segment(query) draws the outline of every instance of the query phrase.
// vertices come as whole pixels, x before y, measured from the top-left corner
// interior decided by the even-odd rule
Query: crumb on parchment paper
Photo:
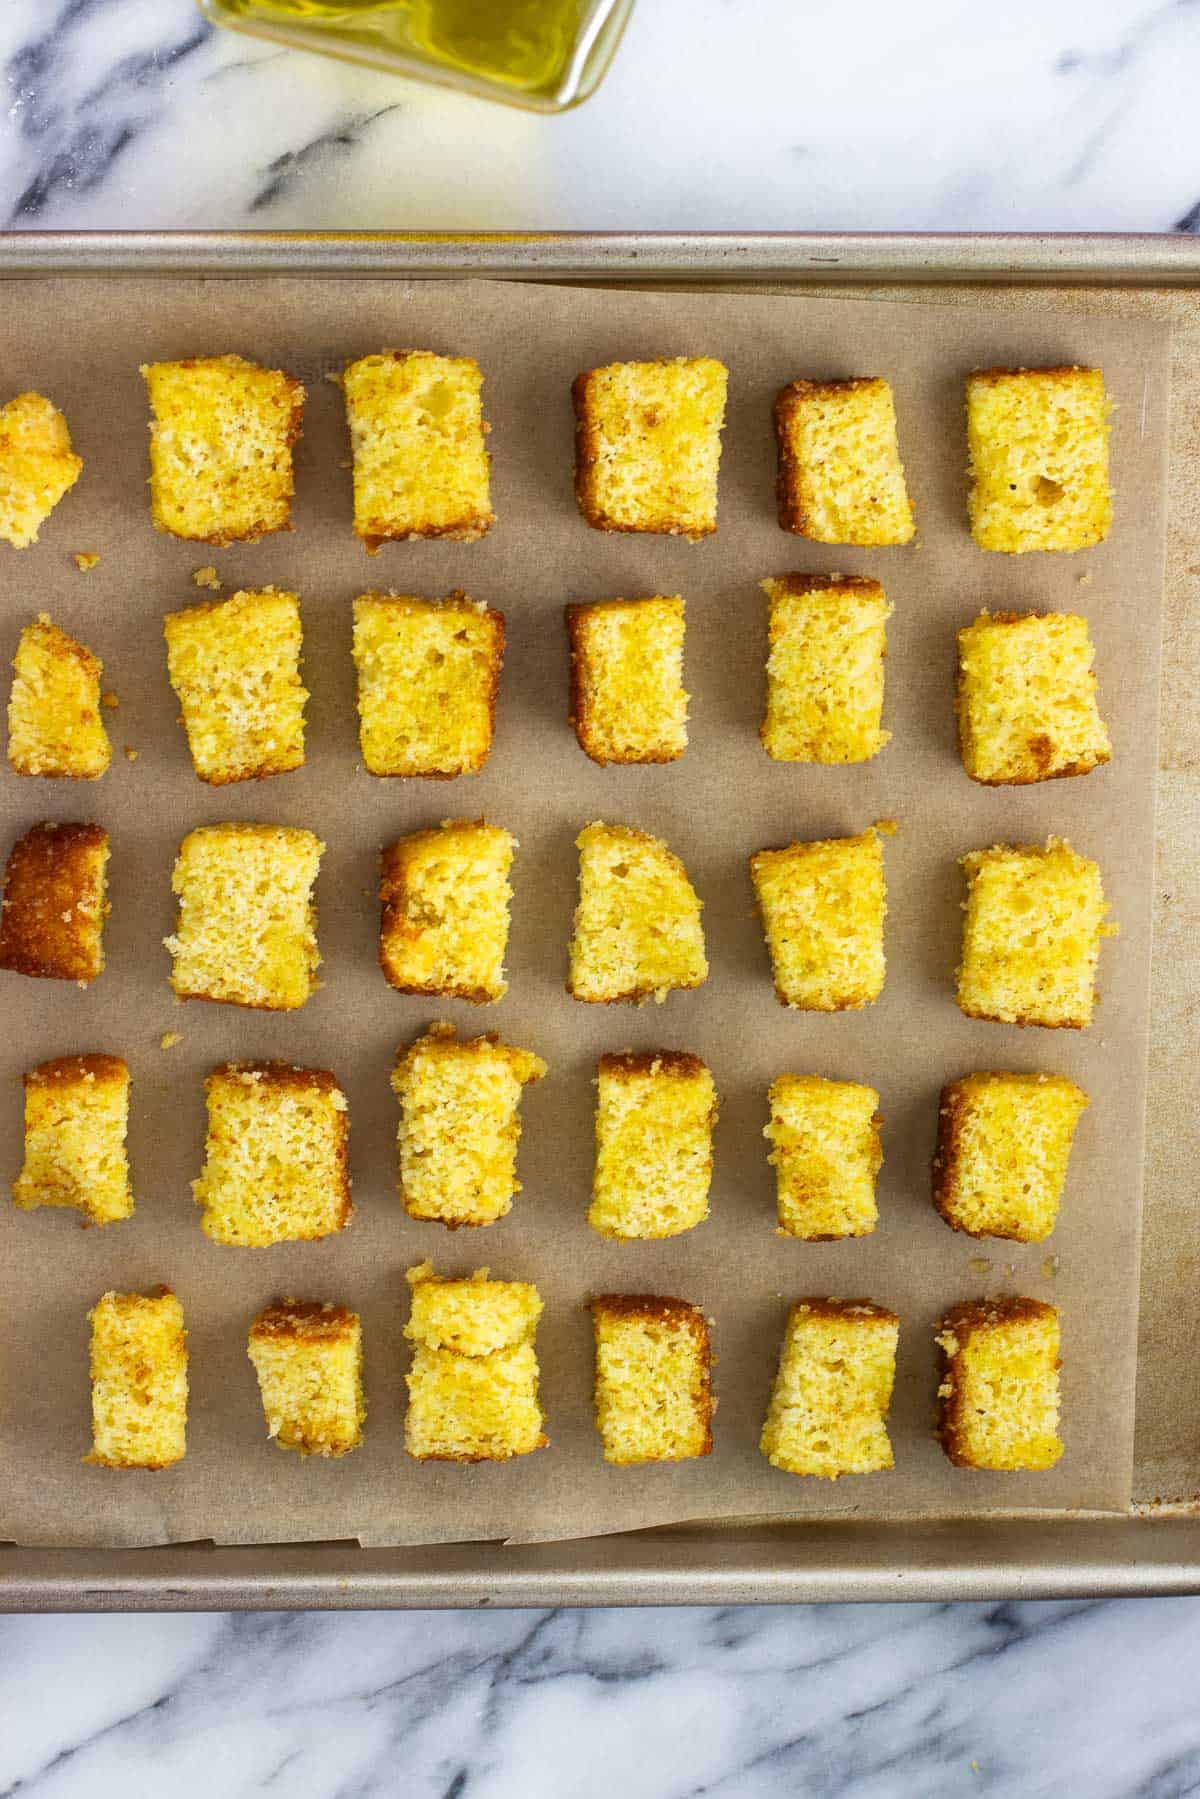
[[[215,567],[210,564],[195,570],[192,577],[195,585],[216,592],[220,592],[222,584]]]
[[[160,1041],[160,1048],[165,1051],[177,1045],[182,1039],[181,1033],[174,1031],[168,1031],[161,1036]]]
[[[79,572],[87,572],[96,567],[101,561],[101,555],[95,552],[75,552],[72,558]]]
[[[111,709],[117,709],[120,703],[117,695],[111,691],[105,691],[101,697],[101,704],[105,707]]]
[[[123,752],[126,760],[132,763],[138,759],[139,753],[137,749],[126,743],[123,747]]]

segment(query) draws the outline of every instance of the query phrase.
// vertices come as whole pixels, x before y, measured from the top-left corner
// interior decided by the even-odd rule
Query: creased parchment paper
[[[97,1232],[67,1213],[0,1214],[0,1538],[57,1545],[360,1539],[364,1544],[587,1535],[700,1517],[821,1513],[928,1516],[1020,1507],[1122,1509],[1130,1502],[1169,334],[1164,325],[1123,319],[816,298],[598,292],[485,283],[128,281],[10,284],[3,394],[35,387],[64,407],[87,470],[31,551],[0,556],[0,628],[7,661],[23,624],[43,609],[103,657],[116,757],[99,784],[0,779],[2,849],[37,819],[98,819],[113,837],[107,971],[87,990],[0,974],[0,1173],[11,1180],[21,1157],[21,1072],[51,1055],[107,1049],[130,1061],[135,1219]],[[156,536],[148,518],[143,360],[231,351],[292,370],[309,388],[293,534],[218,553]],[[405,345],[472,353],[485,369],[498,524],[482,543],[395,545],[369,561],[353,538],[341,393],[324,377],[353,355]],[[962,379],[973,366],[1080,361],[1102,365],[1114,402],[1115,525],[1108,544],[1078,556],[996,557],[976,551],[965,529]],[[173,854],[187,828],[228,818],[306,825],[329,844],[318,886],[323,988],[298,1015],[175,1003],[167,982]],[[205,1072],[220,1059],[265,1055],[333,1068],[349,1095],[357,1218],[343,1235],[318,1244],[238,1251],[207,1242],[189,1192],[202,1160]],[[483,776],[451,784],[373,781],[359,766],[350,643],[350,600],[371,587],[438,596],[458,586],[504,610],[510,629],[495,748]],[[537,1281],[547,1304],[538,1339],[551,1448],[504,1466],[468,1469],[408,1462],[402,1447],[405,1267],[428,1257],[445,1273],[477,1267]],[[731,368],[718,534],[701,545],[588,531],[572,501],[571,378],[608,359],[704,352]],[[953,1001],[965,849],[1053,833],[1099,859],[1121,936],[1103,948],[1097,1024],[1085,1033],[1025,1031],[962,1018]],[[227,591],[274,582],[302,594],[309,707],[307,767],[269,782],[209,790],[193,776],[165,669],[161,614],[198,599],[191,572],[213,562]],[[453,1235],[406,1219],[395,1196],[392,1054],[436,1016],[537,1049],[551,1071],[523,1100],[522,1194],[499,1226]],[[1087,778],[1005,791],[973,786],[956,758],[952,704],[955,631],[982,607],[1078,609],[1090,619],[1115,760]],[[793,569],[875,574],[892,600],[885,717],[894,740],[872,764],[831,770],[771,764],[759,746],[766,616],[759,578]],[[484,1009],[396,996],[376,968],[376,856],[382,842],[441,818],[487,814],[519,836],[507,998]],[[951,1233],[930,1208],[928,1167],[942,1082],[981,1067],[1062,1071],[1088,1091],[1060,1226],[1047,1245],[979,1244]],[[722,1097],[710,1222],[658,1245],[612,1245],[588,1231],[595,1059],[606,1048],[690,1049],[710,1062]],[[887,816],[900,828],[886,843],[888,984],[876,1007],[834,1017],[788,1013],[775,1002],[745,865],[757,847],[856,830]],[[935,1319],[954,1300],[1012,1290],[1054,1300],[1063,1310],[1065,1456],[1053,1473],[1008,1477],[952,1470],[931,1437]],[[807,1294],[874,1297],[902,1317],[891,1473],[817,1484],[771,1470],[756,1445],[789,1299]],[[908,549],[828,549],[783,535],[774,518],[771,398],[788,378],[879,373],[891,378],[920,537]],[[645,1009],[583,1007],[563,990],[580,825],[597,817],[651,829],[681,854],[704,902],[711,981]],[[702,1303],[714,1318],[719,1400],[713,1456],[704,1461],[622,1472],[605,1466],[592,1421],[589,1294],[609,1290],[676,1294]],[[691,747],[675,766],[601,770],[585,760],[568,726],[564,601],[659,593],[685,595]],[[857,1242],[811,1245],[778,1238],[763,1129],[768,1082],[784,1069],[866,1081],[880,1089],[885,1120],[879,1230]],[[191,1337],[189,1454],[172,1472],[119,1474],[81,1465],[89,1444],[86,1311],[102,1291],[165,1281],[181,1294]],[[363,1313],[369,1414],[365,1447],[339,1464],[299,1459],[268,1444],[244,1335],[258,1308],[282,1294],[338,1299]],[[70,561],[80,549],[103,557],[88,575]]]

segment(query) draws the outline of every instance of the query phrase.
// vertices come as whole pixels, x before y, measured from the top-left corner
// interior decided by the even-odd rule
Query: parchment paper
[[[21,1165],[21,1072],[51,1055],[104,1049],[125,1055],[133,1073],[130,1151],[138,1209],[132,1222],[85,1233],[72,1213],[0,1213],[0,1537],[47,1545],[359,1538],[364,1544],[585,1535],[693,1518],[804,1513],[949,1514],[1018,1507],[1124,1509],[1130,1499],[1169,331],[1149,322],[832,299],[602,292],[503,285],[172,281],[13,284],[5,337],[3,394],[34,386],[62,404],[87,470],[31,551],[0,556],[0,627],[6,661],[26,620],[44,609],[104,658],[116,758],[100,784],[0,779],[1,848],[39,818],[96,818],[113,836],[107,970],[88,991],[0,974],[0,1175]],[[297,467],[296,533],[219,553],[156,536],[148,518],[142,360],[234,350],[296,373],[310,390]],[[485,369],[498,524],[482,543],[395,545],[369,561],[353,538],[341,394],[322,377],[361,352],[410,345],[473,353]],[[965,529],[962,377],[976,365],[1099,362],[1113,396],[1116,521],[1109,543],[1084,555],[1001,558],[976,551]],[[275,1016],[175,1001],[167,984],[173,854],[188,827],[230,818],[307,825],[329,844],[318,887],[324,987],[301,1013]],[[357,1218],[344,1234],[320,1244],[237,1251],[207,1241],[188,1189],[202,1162],[205,1072],[233,1056],[277,1056],[334,1069],[349,1094]],[[434,596],[459,586],[505,610],[510,632],[493,756],[482,777],[453,784],[373,781],[359,766],[349,625],[354,594],[387,587]],[[580,369],[615,358],[705,352],[731,367],[718,536],[700,544],[592,533],[573,506],[570,380]],[[1055,831],[1099,859],[1121,936],[1103,948],[1098,1022],[1086,1033],[1026,1031],[963,1018],[953,1002],[965,849]],[[501,1467],[416,1466],[402,1452],[405,1267],[429,1256],[443,1273],[478,1267],[537,1281],[547,1303],[538,1341],[551,1448]],[[227,590],[273,582],[302,593],[309,706],[307,767],[269,782],[209,790],[193,776],[165,667],[161,614],[200,598],[190,573],[213,561]],[[523,1099],[522,1194],[500,1225],[456,1236],[406,1218],[395,1195],[392,1054],[436,1016],[538,1049],[552,1072]],[[1085,779],[993,792],[968,782],[956,756],[952,707],[955,630],[983,606],[1079,609],[1090,618],[1115,760]],[[759,578],[793,569],[876,574],[892,599],[885,722],[895,738],[874,763],[836,770],[773,765],[758,746],[766,627]],[[376,968],[376,854],[383,841],[442,818],[487,814],[519,836],[507,998],[484,1009],[396,996]],[[941,1082],[979,1067],[1069,1073],[1093,1098],[1078,1130],[1062,1221],[1046,1246],[976,1243],[951,1233],[930,1208],[928,1170]],[[722,1097],[710,1222],[660,1245],[607,1244],[588,1230],[595,1058],[605,1049],[691,1049],[710,1062]],[[1051,1298],[1063,1309],[1065,1456],[1054,1473],[1007,1477],[952,1470],[931,1438],[935,1319],[956,1299],[1007,1290]],[[885,815],[901,826],[886,844],[888,985],[876,1007],[831,1018],[777,1006],[744,862],[760,846],[856,830]],[[869,1295],[902,1317],[891,1473],[817,1484],[771,1470],[756,1446],[789,1299],[806,1294]],[[703,901],[712,975],[705,988],[641,1010],[580,1006],[563,989],[576,881],[575,832],[597,816],[649,828],[682,854]],[[889,376],[920,535],[909,549],[828,549],[784,536],[775,522],[770,404],[777,387],[799,374]],[[709,1460],[622,1472],[604,1465],[591,1416],[591,1292],[678,1293],[714,1316],[720,1406]],[[687,600],[691,747],[674,766],[600,770],[583,757],[568,726],[564,601],[679,591]],[[854,1243],[807,1245],[775,1236],[774,1179],[762,1137],[768,1081],[785,1068],[875,1084],[886,1120],[878,1231]],[[82,1467],[89,1442],[86,1309],[102,1291],[164,1281],[181,1294],[191,1337],[188,1458],[162,1475]],[[365,1447],[342,1462],[303,1461],[268,1444],[244,1334],[258,1308],[281,1293],[341,1300],[363,1313],[369,1414]],[[90,575],[73,568],[74,550],[102,553]]]

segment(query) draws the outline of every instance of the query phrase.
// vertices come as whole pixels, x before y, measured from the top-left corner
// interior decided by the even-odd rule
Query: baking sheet
[[[271,1541],[356,1536],[369,1543],[584,1534],[686,1518],[805,1512],[950,1513],[1004,1506],[1123,1507],[1129,1499],[1167,337],[1157,325],[852,302],[380,284],[329,287],[302,282],[220,286],[198,282],[39,285],[11,322],[7,387],[41,386],[65,407],[89,470],[33,551],[0,564],[6,644],[39,607],[93,645],[123,703],[109,728],[140,752],[94,787],[0,779],[6,842],[39,817],[96,816],[114,835],[108,972],[86,994],[5,976],[1,1091],[4,1167],[19,1166],[20,1070],[50,1055],[106,1047],[127,1055],[135,1081],[130,1146],[140,1211],[128,1225],[83,1234],[70,1215],[6,1213],[0,1223],[5,1304],[0,1332],[0,1534],[35,1542]],[[288,367],[310,387],[294,536],[215,555],[154,537],[144,503],[145,416],[138,361],[232,349]],[[321,377],[349,356],[396,342],[470,351],[487,372],[499,525],[480,545],[398,545],[369,563],[351,536],[340,395]],[[1117,522],[1110,544],[1081,557],[1002,560],[977,553],[962,528],[962,374],[983,362],[1101,361],[1113,394]],[[170,861],[184,829],[229,817],[310,825],[330,844],[318,889],[325,987],[302,1013],[283,1018],[175,1003],[166,984]],[[349,599],[373,584],[437,594],[459,585],[505,609],[511,626],[496,749],[483,777],[455,786],[374,782],[356,766]],[[350,1097],[358,1219],[341,1239],[252,1253],[209,1245],[187,1192],[203,1151],[203,1073],[227,1055],[280,1055],[333,1067]],[[1100,1022],[1088,1034],[1025,1033],[962,1018],[952,1002],[962,849],[1053,830],[1100,857],[1122,937],[1104,950]],[[467,1470],[410,1465],[401,1451],[404,1267],[429,1255],[444,1272],[478,1265],[538,1280],[548,1304],[539,1339],[552,1448],[508,1467]],[[702,351],[723,356],[733,373],[718,537],[698,546],[587,532],[571,500],[570,377],[612,357]],[[258,788],[206,789],[192,776],[165,673],[159,618],[195,595],[190,570],[213,559],[228,589],[274,580],[305,596],[310,765]],[[508,1221],[470,1238],[406,1220],[393,1195],[391,1053],[435,1014],[536,1047],[552,1074],[524,1098],[523,1191]],[[953,750],[953,630],[983,605],[1071,605],[1090,616],[1116,760],[1085,780],[996,794],[967,783]],[[887,720],[895,740],[873,765],[833,771],[772,766],[756,743],[765,645],[761,575],[830,567],[880,576],[892,600]],[[374,857],[381,841],[449,814],[486,811],[520,836],[508,997],[481,1012],[393,995],[374,967]],[[978,1246],[951,1235],[929,1209],[927,1166],[941,1081],[975,1066],[1061,1069],[1089,1090],[1063,1222],[1049,1246]],[[594,1058],[602,1049],[661,1045],[704,1054],[723,1094],[711,1222],[661,1245],[607,1245],[586,1229]],[[761,844],[858,829],[880,815],[901,821],[889,844],[889,982],[877,1007],[831,1019],[786,1013],[774,1001],[743,860]],[[1052,1475],[1005,1477],[952,1472],[927,1434],[934,1384],[932,1321],[954,1299],[1014,1287],[1055,1298],[1064,1310],[1066,1457]],[[893,1473],[819,1487],[772,1471],[754,1448],[789,1297],[807,1293],[870,1294],[902,1315]],[[783,536],[774,522],[769,399],[794,374],[880,372],[893,379],[921,539],[912,550],[828,551]],[[583,1009],[562,992],[579,825],[597,815],[661,832],[684,857],[705,903],[713,976],[706,988],[641,1011]],[[590,1419],[590,1291],[675,1291],[715,1315],[721,1407],[710,1461],[634,1472],[605,1468]],[[689,602],[690,751],[669,768],[600,771],[583,759],[566,724],[563,600],[681,590]],[[86,1308],[105,1287],[166,1280],[182,1294],[191,1331],[193,1395],[188,1460],[158,1476],[87,1470]],[[809,1246],[774,1237],[773,1180],[761,1138],[767,1082],[784,1067],[868,1080],[880,1088],[886,1120],[880,1230],[858,1243]],[[345,1300],[364,1313],[370,1415],[365,1449],[341,1464],[304,1463],[267,1445],[243,1334],[256,1309],[283,1291]],[[102,566],[81,577],[68,560],[71,549],[99,549]]]

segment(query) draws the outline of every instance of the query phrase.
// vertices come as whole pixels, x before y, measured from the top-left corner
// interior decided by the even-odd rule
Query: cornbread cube
[[[409,1400],[405,1426],[406,1451],[415,1459],[463,1462],[495,1461],[529,1453],[547,1444],[538,1394],[539,1371],[533,1338],[542,1307],[536,1288],[526,1283],[491,1282],[483,1269],[467,1280],[438,1280],[427,1262],[407,1272],[412,1294],[412,1312],[404,1333],[415,1347],[407,1381]]]
[[[575,842],[580,852],[579,895],[570,950],[569,992],[576,999],[591,1003],[636,1002],[651,996],[660,1004],[671,990],[699,987],[709,976],[700,916],[701,906],[680,859],[662,841],[636,829],[595,822],[585,827]]]
[[[459,589],[443,601],[369,593],[354,601],[353,653],[358,677],[359,735],[364,764],[371,775],[449,777],[480,772],[491,749],[496,700],[505,646],[505,615],[471,599]]]
[[[186,1419],[188,1392],[186,1335],[182,1305],[170,1288],[161,1287],[151,1294],[106,1292],[90,1312],[93,1449],[86,1462],[110,1468],[164,1469],[182,1460],[186,1449]]]
[[[516,1154],[521,1131],[519,1109],[523,1086],[544,1076],[547,1064],[537,1055],[501,1042],[495,1035],[459,1042],[451,1025],[436,1023],[398,1056],[390,1082],[400,1104],[398,1141],[400,1195],[408,1215],[416,1219],[441,1222],[449,1228],[489,1225],[508,1213],[521,1184],[516,1177]]]
[[[868,546],[905,545],[915,536],[915,525],[899,450],[894,403],[889,382],[877,377],[819,382],[799,379],[781,390],[774,405],[779,461],[777,493],[780,528],[826,544]]]
[[[957,1001],[965,1015],[1009,1023],[1079,1029],[1091,1023],[1095,998],[1094,985],[1102,936],[1114,933],[1104,922],[1107,911],[1098,864],[1074,851],[1065,840],[1051,837],[1044,848],[1034,845],[1002,846],[971,852],[961,859],[968,884],[961,964],[958,971]]]
[[[684,603],[681,597],[658,596],[638,601],[619,600],[566,606],[571,662],[571,719],[581,749],[601,767],[610,763],[664,763],[679,758],[686,747],[688,695],[683,688]]]
[[[644,362],[616,363],[580,374],[572,387],[576,422],[576,495],[583,517],[592,528],[608,531],[682,535],[694,541],[716,530],[718,473],[728,377],[726,366],[710,357],[678,358]]]
[[[708,1322],[700,1308],[679,1298],[606,1294],[590,1301],[595,1343],[595,1412],[605,1460],[616,1467],[703,1457],[711,1453],[714,1403],[711,1378],[712,1355]]]
[[[891,1469],[894,1461],[886,1421],[894,1380],[899,1321],[892,1312],[869,1301],[813,1298],[797,1301],[790,1309],[778,1370],[759,1447],[772,1465],[787,1473],[835,1479],[843,1475]]]
[[[1058,1434],[1059,1410],[1060,1326],[1057,1308],[1034,1299],[1019,1297],[961,1303],[946,1314],[936,1340],[944,1355],[944,1375],[938,1390],[940,1406],[939,1437],[950,1461],[959,1466],[1000,1471],[1037,1471],[1055,1466],[1064,1449]]]
[[[886,620],[893,610],[878,582],[867,578],[792,574],[760,583],[769,600],[769,644],[766,711],[759,735],[769,756],[778,761],[841,764],[870,760],[890,741],[891,733],[881,729],[886,648]]]
[[[160,363],[142,366],[152,412],[150,455],[152,517],[156,530],[182,539],[224,547],[236,541],[253,542],[270,533],[288,529],[294,488],[292,446],[300,434],[305,396],[304,386],[281,371],[262,368],[233,353],[212,358]]]
[[[237,592],[225,600],[199,603],[164,618],[170,682],[179,700],[195,773],[213,786],[293,771],[304,763],[304,709],[308,694],[300,679],[302,633],[299,603],[296,594],[272,588]]]
[[[60,1057],[40,1065],[24,1075],[25,1162],[12,1187],[17,1208],[72,1207],[81,1212],[85,1224],[102,1225],[130,1217],[134,1209],[125,1144],[128,1112],[129,1070],[123,1059],[103,1053]]]
[[[6,865],[0,920],[0,968],[35,977],[70,980],[85,986],[104,969],[102,931],[109,908],[106,893],[106,869],[110,851],[108,833],[95,823],[38,823],[13,845]]]
[[[248,1335],[248,1354],[257,1374],[269,1437],[281,1448],[298,1450],[299,1454],[338,1458],[361,1445],[366,1410],[362,1385],[362,1335],[359,1314],[327,1302],[287,1299],[266,1308],[255,1318]]]
[[[180,903],[177,931],[164,942],[174,958],[171,983],[178,998],[219,1001],[266,1010],[294,1010],[304,1005],[312,993],[318,963],[312,891],[325,845],[308,830],[279,826],[230,823],[197,828],[182,840],[171,883]]]
[[[388,983],[399,992],[457,997],[478,1005],[501,999],[507,990],[503,967],[508,935],[511,887],[507,879],[517,841],[507,830],[478,821],[457,821],[406,836],[382,851],[380,963]]]
[[[883,925],[887,910],[882,848],[877,828],[853,837],[791,844],[781,849],[759,851],[750,858],[750,870],[771,959],[777,998],[785,1006],[828,1012],[861,1008],[879,998],[885,975]]]
[[[1074,551],[1104,541],[1112,521],[1112,496],[1109,484],[1108,442],[1110,409],[1101,369],[1072,366],[1031,369],[987,369],[970,375],[965,386],[971,478],[968,506],[972,535],[981,549],[1013,554],[1035,551]]]
[[[784,1073],[773,1082],[769,1091],[770,1119],[763,1133],[772,1146],[769,1160],[776,1169],[779,1229],[784,1234],[814,1242],[862,1236],[874,1230],[878,1218],[874,1185],[882,1159],[878,1092],[868,1086]]]
[[[1110,738],[1097,706],[1094,654],[1085,618],[1063,613],[982,613],[958,634],[957,714],[962,761],[969,777],[984,784],[1028,784],[1059,777],[1082,775],[1111,759]]]
[[[101,718],[101,663],[92,652],[55,626],[43,612],[21,634],[13,664],[15,672],[8,708],[8,759],[15,772],[21,775],[94,779],[106,772],[111,759],[111,746]]]
[[[277,1061],[225,1063],[214,1068],[206,1080],[207,1116],[206,1160],[200,1177],[192,1183],[193,1198],[204,1210],[202,1229],[217,1243],[257,1247],[283,1242],[315,1240],[343,1230],[353,1214],[348,1159],[348,1113],[345,1095],[330,1072]]]
[[[39,529],[82,472],[83,460],[73,452],[66,418],[52,402],[34,391],[20,394],[0,409],[0,538],[19,550],[37,542]]]
[[[976,1236],[991,1236],[1025,1242],[1042,1242],[1055,1227],[1076,1123],[1089,1102],[1072,1080],[1051,1074],[976,1073],[945,1085],[941,1092],[937,1145],[933,1163],[933,1204],[951,1228]]]
[[[699,1058],[679,1051],[604,1054],[598,1062],[598,1091],[595,1121],[596,1147],[592,1199],[587,1221],[600,1235],[619,1240],[662,1239],[690,1230],[707,1219],[713,1162],[712,1135],[717,1113],[717,1097],[712,1074]]]
[[[420,538],[479,539],[494,521],[481,391],[483,376],[472,358],[441,356],[429,351],[403,350],[365,356],[345,367],[343,383],[353,454],[354,528],[370,554],[376,553],[384,541]]]

